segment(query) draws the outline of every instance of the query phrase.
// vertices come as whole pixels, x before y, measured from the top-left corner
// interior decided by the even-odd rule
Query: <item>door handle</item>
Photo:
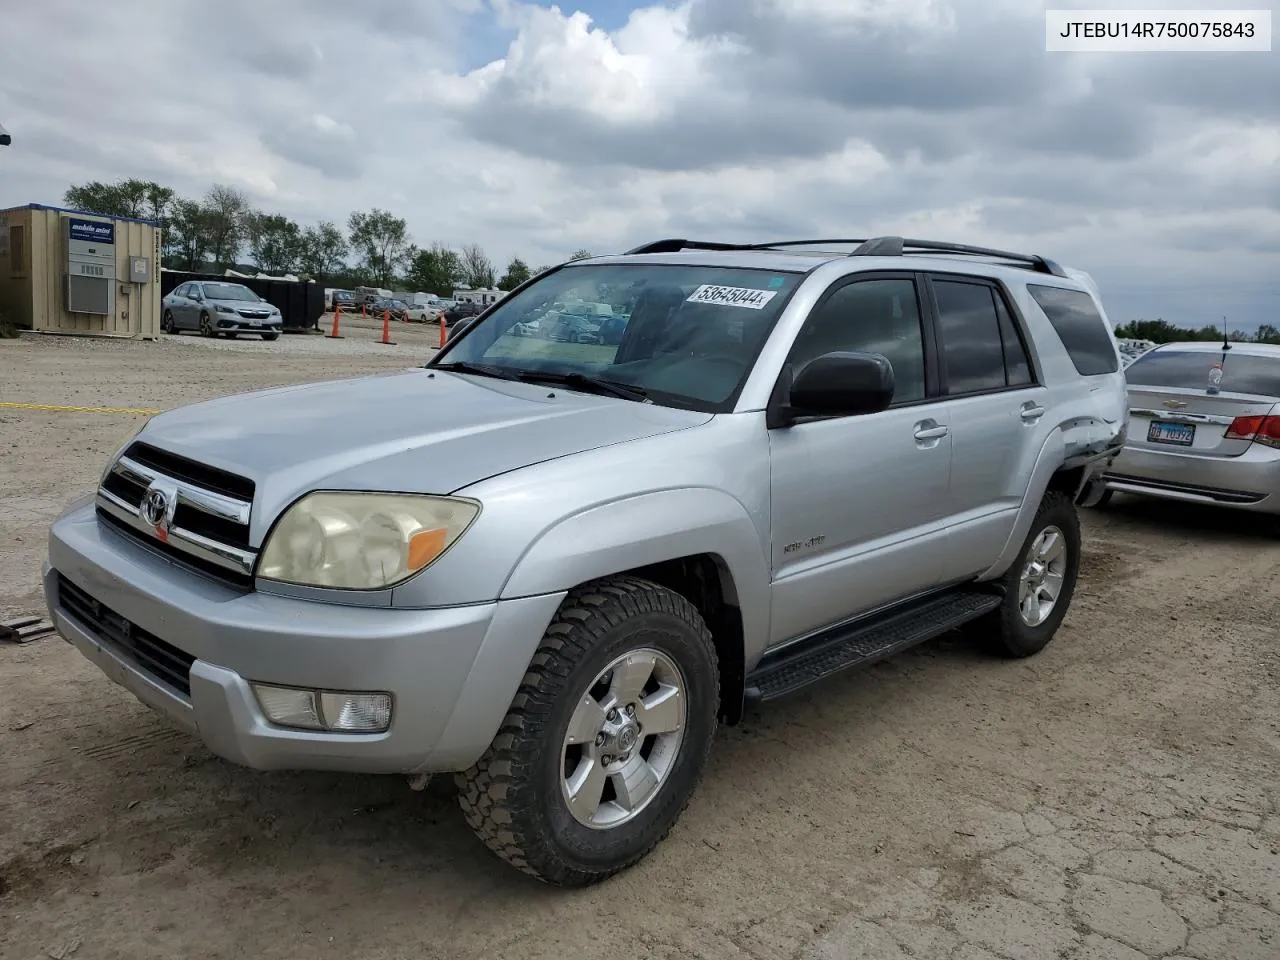
[[[1020,416],[1022,420],[1029,422],[1037,420],[1045,413],[1045,407],[1033,402],[1030,402],[1023,405],[1020,412]]]
[[[935,424],[930,426],[925,423],[921,423],[916,426],[914,434],[914,438],[919,441],[925,441],[939,439],[948,435],[949,431],[949,426]]]

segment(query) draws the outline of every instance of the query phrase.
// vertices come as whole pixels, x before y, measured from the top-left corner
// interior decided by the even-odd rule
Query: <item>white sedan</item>
[[[438,305],[434,304],[412,304],[408,306],[407,313],[407,319],[413,322],[417,322],[424,323],[436,320],[441,315],[443,311]]]

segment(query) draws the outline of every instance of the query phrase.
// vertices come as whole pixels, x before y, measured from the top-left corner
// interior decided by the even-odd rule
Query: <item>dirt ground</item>
[[[959,641],[946,640],[753,713],[742,726],[722,731],[702,786],[677,828],[645,862],[604,885],[571,893],[544,887],[503,865],[470,836],[443,780],[416,794],[400,778],[256,773],[228,765],[158,719],[56,637],[0,650],[0,955],[8,960],[189,957],[320,958],[843,958],[941,960],[1280,959],[1280,754],[1279,539],[1248,518],[1119,499],[1106,511],[1085,513],[1086,553],[1077,598],[1057,639],[1041,656],[1015,664],[986,658]],[[160,408],[247,389],[406,367],[428,357],[435,328],[394,329],[398,347],[376,345],[377,328],[348,323],[344,340],[304,337],[216,344],[190,337],[150,344],[25,337],[0,343],[0,402]],[[67,501],[92,489],[108,454],[139,423],[139,416],[0,408],[0,617],[41,610],[38,576],[48,524]]]

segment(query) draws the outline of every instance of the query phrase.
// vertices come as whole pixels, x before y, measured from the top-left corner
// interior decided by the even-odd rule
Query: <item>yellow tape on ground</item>
[[[89,413],[129,415],[154,415],[162,412],[162,410],[120,407],[96,407],[44,404],[19,403],[13,402],[0,402],[0,409],[21,409],[41,411]]]

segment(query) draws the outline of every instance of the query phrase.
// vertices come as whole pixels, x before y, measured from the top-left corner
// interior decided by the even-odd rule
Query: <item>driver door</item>
[[[936,356],[924,322],[918,281],[913,273],[860,274],[836,282],[812,310],[787,359],[794,373],[815,357],[834,351],[872,352],[887,356],[894,368],[895,394],[889,409],[858,416],[812,418],[769,431],[771,473],[772,609],[770,645],[784,643],[935,587],[942,577],[949,499],[952,441],[937,392]]]

